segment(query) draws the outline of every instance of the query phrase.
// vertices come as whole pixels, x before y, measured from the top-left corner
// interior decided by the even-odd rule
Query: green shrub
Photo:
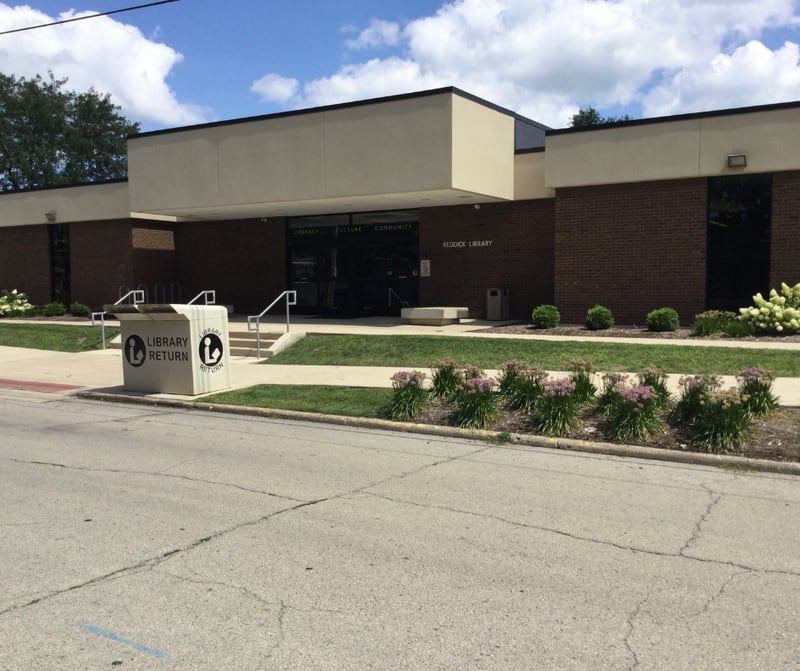
[[[755,416],[766,417],[773,413],[779,406],[778,398],[773,394],[772,390],[774,377],[772,373],[753,366],[741,372],[737,377],[739,391],[742,397],[742,401],[746,409]]]
[[[597,397],[597,408],[602,415],[607,417],[617,399],[616,388],[627,385],[628,379],[628,375],[621,373],[604,373],[602,376],[603,387],[600,391]]]
[[[76,317],[83,317],[91,315],[91,309],[87,305],[77,302],[73,302],[70,306],[69,310],[70,314]]]
[[[587,403],[593,399],[597,391],[596,387],[593,383],[591,378],[594,368],[591,362],[587,360],[572,359],[569,363],[567,368],[570,372],[569,379],[574,385],[574,390],[573,395],[578,403]]]
[[[743,338],[751,336],[755,333],[755,329],[752,323],[736,319],[726,324],[723,331],[724,335],[733,338]]]
[[[651,311],[646,318],[646,322],[649,330],[659,332],[674,331],[678,329],[679,325],[679,317],[677,313],[673,308],[665,307]]]
[[[496,381],[482,377],[464,379],[464,381],[454,398],[454,403],[457,410],[456,423],[460,428],[481,429],[488,425],[494,418],[498,411],[498,396],[493,391]]]
[[[701,412],[702,408],[710,394],[721,387],[722,383],[721,377],[713,375],[693,375],[680,378],[679,383],[681,390],[679,399],[672,413],[673,419],[677,422],[682,423],[693,424]]]
[[[66,314],[66,310],[65,306],[61,303],[57,302],[53,302],[48,304],[44,306],[44,317],[52,317],[63,316]]]
[[[696,315],[695,320],[692,326],[692,330],[694,335],[702,337],[718,334],[725,333],[728,326],[731,322],[737,322],[737,316],[734,312],[718,310],[708,310]]]
[[[2,290],[0,297],[0,317],[12,317],[21,316],[30,312],[34,308],[28,301],[25,293],[14,290]]]
[[[659,402],[658,397],[650,386],[640,386],[630,387],[623,384],[614,386],[609,399],[605,414],[607,419],[605,430],[606,435],[612,440],[624,442],[637,439],[642,440],[663,429],[663,423],[658,414]]]
[[[784,333],[795,333],[800,332],[800,282],[792,288],[782,282],[780,296],[774,288],[769,292],[769,299],[764,299],[760,293],[753,296],[754,306],[740,309],[740,319],[751,324],[757,332]]]
[[[586,328],[590,330],[603,330],[611,328],[614,324],[614,319],[611,311],[607,308],[598,304],[588,310],[585,322]]]
[[[422,387],[426,377],[424,373],[417,371],[400,371],[391,376],[393,392],[386,411],[391,420],[404,421],[412,420],[424,406],[428,397],[428,392]]]
[[[580,419],[578,402],[574,395],[575,386],[571,381],[564,379],[558,380],[548,380],[543,383],[542,393],[535,407],[534,416],[534,425],[537,432],[550,436],[562,436],[567,434],[580,423]]]
[[[515,387],[518,383],[520,374],[526,369],[526,365],[522,361],[513,360],[507,362],[501,363],[498,367],[499,372],[498,377],[498,392],[501,397],[507,400],[513,397]]]
[[[432,366],[432,377],[431,392],[434,397],[448,398],[454,395],[459,388],[464,379],[456,362],[449,360],[435,362]]]
[[[535,407],[543,391],[543,384],[548,376],[548,372],[535,368],[523,368],[518,370],[508,392],[503,394],[510,410],[519,410],[530,413]]]
[[[532,313],[532,321],[535,327],[542,329],[553,328],[559,325],[560,321],[560,314],[556,306],[548,304],[544,304],[536,307]]]
[[[715,453],[730,452],[741,448],[749,438],[752,415],[747,408],[739,391],[735,389],[730,389],[725,391],[713,391],[708,394],[701,406],[694,422],[694,439],[705,449]]]
[[[666,384],[667,377],[665,372],[656,366],[651,365],[644,368],[638,375],[639,385],[650,387],[657,399],[659,407],[663,407],[669,404],[671,396]]]

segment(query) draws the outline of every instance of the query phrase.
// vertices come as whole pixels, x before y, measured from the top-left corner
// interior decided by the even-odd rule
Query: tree
[[[65,90],[67,79],[56,79],[50,72],[47,80],[38,75],[33,80],[0,74],[0,191],[4,191],[101,181],[127,177],[126,139],[128,135],[139,131],[139,124],[128,121],[111,102],[109,94],[101,95],[91,88],[86,94]]]
[[[594,107],[590,106],[585,108],[580,108],[579,112],[572,116],[571,127],[582,127],[616,123],[633,120],[630,116],[626,114],[618,117],[613,116],[603,117]]]

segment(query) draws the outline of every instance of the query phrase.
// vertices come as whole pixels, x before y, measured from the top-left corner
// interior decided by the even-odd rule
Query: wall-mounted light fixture
[[[56,221],[56,215],[55,211],[49,211],[45,213],[45,214],[47,221],[51,223]]]
[[[743,168],[747,166],[747,155],[742,153],[743,154],[731,154],[727,156],[727,163],[729,168]]]

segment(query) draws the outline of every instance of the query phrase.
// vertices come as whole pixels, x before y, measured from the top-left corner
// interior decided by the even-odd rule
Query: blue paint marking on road
[[[133,641],[124,638],[95,626],[88,625],[84,625],[84,629],[90,632],[114,641],[128,646],[138,651],[166,661],[174,661],[166,654],[158,650],[144,646]]]

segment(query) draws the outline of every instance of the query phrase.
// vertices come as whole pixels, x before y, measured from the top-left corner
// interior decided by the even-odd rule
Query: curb
[[[508,442],[517,445],[613,456],[717,467],[724,467],[762,472],[800,476],[800,463],[788,462],[695,452],[683,452],[662,448],[652,448],[643,446],[590,441],[483,430],[472,430],[455,427],[402,422],[373,418],[362,418],[287,410],[197,402],[104,392],[80,391],[75,394],[82,399],[110,402],[125,403],[189,410],[196,410],[257,417],[287,419],[400,432],[487,441],[500,444],[508,437]]]

